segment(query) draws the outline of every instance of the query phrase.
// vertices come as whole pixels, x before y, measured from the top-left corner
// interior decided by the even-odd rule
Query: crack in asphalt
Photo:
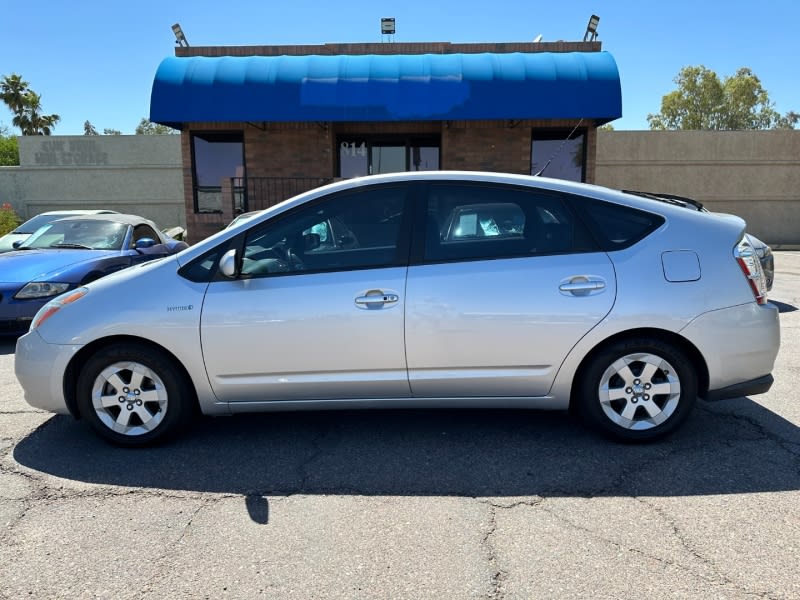
[[[496,515],[497,507],[487,502],[480,502],[487,505],[489,510],[489,516],[488,525],[480,544],[486,554],[490,572],[490,587],[487,598],[494,600],[502,600],[505,596],[505,590],[504,583],[508,576],[508,572],[499,568],[495,547],[491,540],[497,529],[497,524]]]
[[[692,557],[709,568],[712,573],[718,580],[710,579],[701,574],[697,573],[688,565],[682,565],[665,558],[662,562],[668,562],[716,585],[732,586],[741,591],[747,593],[751,592],[743,588],[735,581],[731,579],[720,570],[719,566],[700,552],[683,533],[676,523],[663,508],[654,504],[641,497],[635,497],[634,500],[648,507],[670,528],[672,535],[679,543],[682,548]]]
[[[296,493],[307,493],[306,488],[307,483],[312,474],[308,472],[308,467],[326,450],[323,446],[322,442],[331,432],[333,428],[329,425],[320,427],[320,431],[315,434],[311,441],[312,450],[309,454],[297,467],[297,473],[300,480],[299,488]]]
[[[4,531],[0,532],[0,541],[8,543],[21,523],[32,509],[49,506],[67,500],[118,498],[129,496],[133,496],[137,498],[152,498],[186,500],[206,500],[209,494],[188,492],[182,493],[166,490],[135,488],[123,489],[106,487],[90,490],[71,490],[61,486],[55,487],[47,483],[44,476],[25,470],[19,469],[0,463],[0,474],[20,476],[31,485],[31,492],[23,498],[17,499],[8,499],[9,502],[18,502],[22,504],[22,509],[7,525]],[[227,498],[238,498],[240,494],[228,493],[222,493],[214,495],[215,501]]]
[[[660,519],[672,530],[672,534],[689,554],[702,563],[709,567],[713,574],[719,578],[722,584],[733,587],[738,591],[743,593],[761,598],[778,598],[781,596],[774,596],[770,591],[756,591],[747,589],[742,583],[730,578],[721,571],[719,565],[709,558],[705,556],[693,545],[674,520],[663,507],[658,506],[644,498],[635,496],[634,500],[643,504],[653,510]],[[691,571],[687,566],[686,569]]]
[[[154,591],[156,583],[164,579],[167,573],[172,569],[172,565],[169,559],[173,556],[172,550],[179,547],[192,529],[192,525],[197,516],[202,510],[219,502],[225,498],[203,494],[197,498],[192,498],[199,500],[198,506],[192,511],[181,530],[179,535],[171,542],[167,543],[162,552],[153,562],[155,567],[153,575],[143,586],[137,593],[137,597],[142,597],[146,596]],[[232,494],[231,497],[238,497],[238,494]]]
[[[169,546],[173,547],[180,544],[192,528],[192,523],[199,513],[205,508],[210,505],[218,503],[221,499],[217,498],[211,498],[207,496],[200,499],[200,504],[189,517],[180,534],[176,540]],[[166,559],[166,553],[164,557]]]
[[[715,586],[733,588],[737,591],[764,598],[772,598],[769,592],[754,592],[744,589],[741,585],[720,573],[714,564],[706,559],[689,545],[683,538],[679,530],[671,521],[667,521],[672,528],[682,546],[693,556],[710,568],[716,579],[709,577],[702,573],[698,572],[689,565],[686,565],[671,559],[655,555],[643,549],[635,547],[629,547],[575,522],[563,515],[550,509],[546,506],[539,506],[540,509],[546,512],[557,520],[578,531],[588,535],[599,541],[610,545],[620,550],[638,555],[656,562],[661,565],[674,567]]]
[[[522,506],[537,507],[546,501],[541,496],[531,500],[519,500],[509,503],[504,503],[494,500],[477,498],[473,499],[489,508],[489,518],[487,530],[484,534],[480,544],[486,554],[491,573],[490,582],[490,588],[487,598],[494,600],[501,600],[506,597],[505,583],[509,574],[507,570],[499,568],[495,547],[491,540],[497,529],[497,510],[510,510]]]
[[[714,410],[709,406],[697,406],[701,411],[721,418],[744,423],[748,425],[759,435],[761,439],[769,440],[794,457],[800,460],[800,444],[796,441],[788,439],[769,429],[762,423],[756,419],[748,415],[735,412],[727,412],[720,410]]]

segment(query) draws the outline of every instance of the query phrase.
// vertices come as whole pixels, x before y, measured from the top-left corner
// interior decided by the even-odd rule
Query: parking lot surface
[[[597,437],[564,414],[514,411],[388,411],[253,415],[202,420],[189,434],[166,446],[142,450],[118,449],[98,440],[83,423],[30,408],[13,374],[14,342],[0,342],[0,598],[488,598],[799,598],[800,594],[800,278],[800,253],[776,252],[776,282],[770,297],[781,309],[782,345],[769,394],[714,403],[700,402],[686,427],[665,441],[646,445],[622,445]]]

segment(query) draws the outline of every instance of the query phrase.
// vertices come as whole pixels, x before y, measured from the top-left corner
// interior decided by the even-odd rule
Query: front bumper
[[[60,414],[70,414],[64,395],[63,379],[65,370],[71,359],[83,345],[68,345],[48,344],[35,329],[17,340],[15,360],[15,374],[23,389],[26,402],[33,407]]]
[[[41,307],[49,301],[50,297],[46,298],[26,300],[18,300],[13,297],[21,289],[21,285],[17,283],[0,283],[0,335],[20,335],[28,331],[31,321]]]
[[[32,319],[32,318],[2,319],[0,319],[0,335],[21,335],[25,333],[29,330]]]

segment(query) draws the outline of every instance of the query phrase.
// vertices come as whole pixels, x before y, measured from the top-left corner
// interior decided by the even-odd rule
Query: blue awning
[[[621,95],[619,73],[613,57],[606,52],[494,54],[352,55],[263,56],[233,57],[173,57],[165,59],[158,68],[152,89],[150,121],[178,127],[185,122],[288,122],[522,119],[595,119],[599,124],[621,117]]]

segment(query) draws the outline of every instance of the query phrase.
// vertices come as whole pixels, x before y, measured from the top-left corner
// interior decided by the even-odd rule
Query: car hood
[[[46,279],[57,274],[64,269],[83,263],[95,261],[108,256],[118,255],[120,251],[108,250],[52,249],[37,249],[8,252],[0,255],[0,281],[7,283],[18,282],[27,282]]]

